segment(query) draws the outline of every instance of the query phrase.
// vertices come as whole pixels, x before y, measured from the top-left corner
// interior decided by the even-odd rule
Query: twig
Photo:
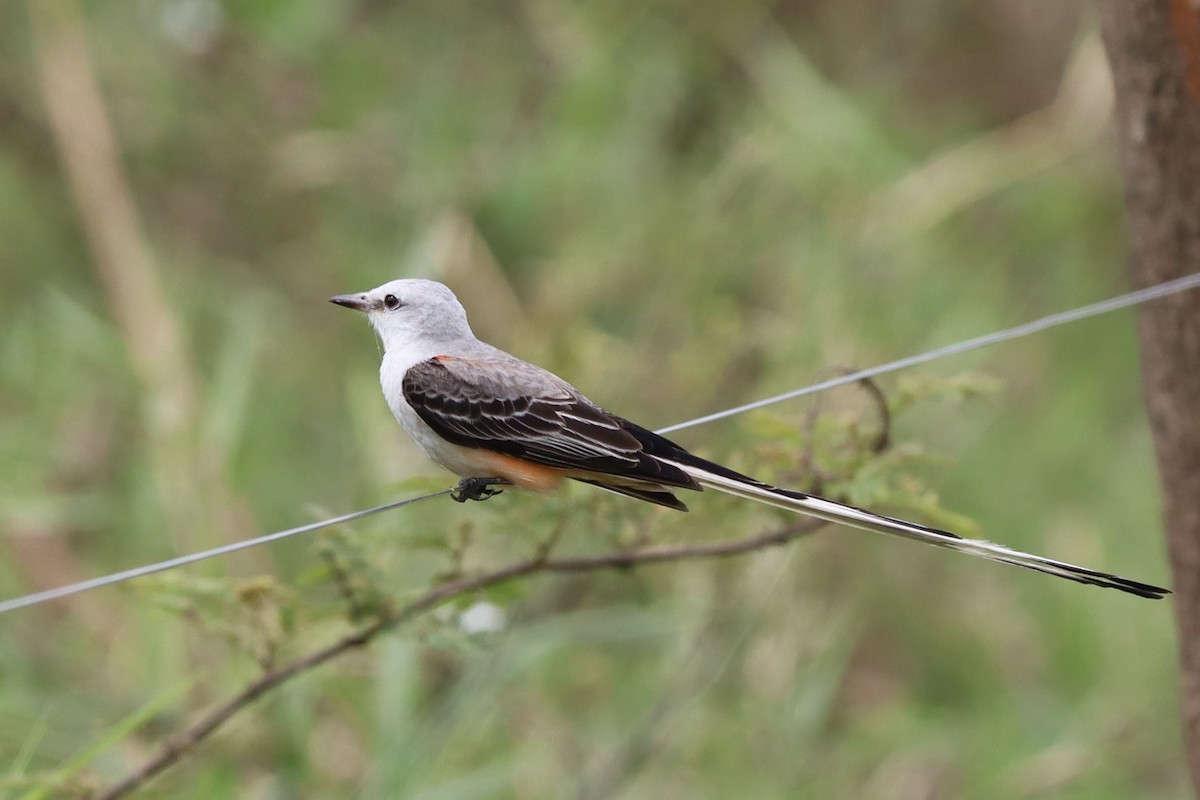
[[[175,763],[234,716],[258,699],[292,678],[372,641],[380,634],[456,597],[529,575],[543,573],[578,573],[695,559],[728,557],[786,544],[819,528],[826,523],[813,519],[805,520],[754,536],[712,543],[616,552],[593,556],[546,559],[543,553],[490,572],[443,582],[407,604],[385,614],[373,622],[317,650],[261,675],[242,690],[208,712],[176,735],[168,739],[148,761],[97,796],[97,800],[115,800],[126,797],[149,780]]]
[[[821,399],[822,395],[818,395],[815,400],[805,412],[803,423],[805,442],[798,459],[798,468],[794,474],[788,475],[789,483],[798,483],[801,476],[807,476],[810,488],[807,490],[817,494],[824,494],[824,484],[834,477],[825,473],[816,465],[815,450],[815,434],[816,422],[819,417]],[[891,445],[891,430],[892,422],[886,396],[873,378],[869,376],[856,377],[856,384],[869,395],[879,416],[880,430],[869,446],[869,452],[874,455],[883,454]],[[839,367],[836,371],[841,376],[861,375],[861,370],[851,367]]]

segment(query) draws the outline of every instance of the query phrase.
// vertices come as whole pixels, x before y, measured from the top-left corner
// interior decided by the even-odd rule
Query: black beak
[[[330,302],[365,313],[370,310],[371,304],[366,294],[348,294],[344,295],[338,295],[330,298]]]

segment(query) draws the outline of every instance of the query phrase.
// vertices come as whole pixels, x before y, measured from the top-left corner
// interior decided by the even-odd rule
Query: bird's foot
[[[461,478],[458,484],[451,492],[451,497],[454,501],[462,503],[468,500],[482,501],[501,493],[503,490],[494,487],[508,483],[503,478],[485,477]]]

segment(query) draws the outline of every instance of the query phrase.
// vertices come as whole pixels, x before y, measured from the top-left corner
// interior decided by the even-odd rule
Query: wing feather
[[[645,451],[643,439],[631,431],[630,424],[596,406],[563,381],[542,369],[518,360],[474,359],[440,356],[411,366],[402,380],[402,394],[424,422],[445,439],[461,446],[491,449],[548,466],[617,476],[659,485],[698,488],[696,482],[682,470]]]

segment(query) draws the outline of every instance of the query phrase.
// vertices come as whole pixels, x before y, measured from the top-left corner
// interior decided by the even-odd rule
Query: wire
[[[1082,307],[1050,315],[1034,321],[828,380],[799,389],[658,429],[656,433],[663,434],[700,425],[835,387],[929,362],[936,359],[1029,335],[1043,330],[1200,287],[1200,272]],[[406,506],[452,493],[453,487],[402,500],[199,552],[0,602],[0,614],[174,568]]]
[[[700,425],[810,394],[928,362],[943,357],[1018,338],[1053,327],[1153,300],[1200,286],[1200,272],[1073,310],[1057,313],[1028,323],[866,369],[834,378],[812,385],[659,429],[656,433],[663,434]]]
[[[453,489],[448,488],[431,493],[397,501],[250,539],[235,542],[211,549],[167,560],[0,602],[0,614],[25,607],[186,565],[260,545],[402,507],[451,493]]]

